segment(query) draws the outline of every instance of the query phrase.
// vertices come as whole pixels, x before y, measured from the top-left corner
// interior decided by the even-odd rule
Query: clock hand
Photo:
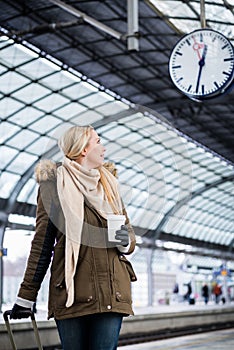
[[[199,70],[197,80],[196,89],[196,93],[198,93],[198,92],[200,81],[202,70],[205,64],[205,59],[207,51],[207,45],[205,45],[204,48],[202,56],[198,63],[199,65]]]
[[[204,47],[204,44],[202,43],[198,43],[195,38],[196,37],[192,36],[193,40],[194,40],[193,49],[197,54],[200,61],[201,58],[200,51],[198,51]]]

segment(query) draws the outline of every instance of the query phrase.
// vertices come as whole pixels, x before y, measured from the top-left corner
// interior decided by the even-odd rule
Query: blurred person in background
[[[208,304],[209,298],[209,288],[207,284],[205,282],[204,285],[202,287],[202,295],[204,299],[205,304]]]

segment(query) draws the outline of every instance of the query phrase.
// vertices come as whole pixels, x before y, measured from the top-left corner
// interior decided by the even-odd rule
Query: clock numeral
[[[178,66],[172,66],[172,69],[176,69],[181,68],[181,65],[176,65]]]
[[[202,86],[202,94],[204,94],[205,90],[205,86],[203,84]]]
[[[203,35],[204,34],[200,33],[200,42],[203,42]]]
[[[181,52],[177,51],[176,50],[175,54],[182,56],[183,54]]]
[[[222,73],[225,75],[229,76],[231,74],[228,72],[223,71]]]
[[[225,63],[227,61],[232,61],[233,59],[233,57],[229,57],[231,58],[226,58],[224,59]]]
[[[218,89],[219,87],[219,86],[217,82],[215,80],[214,84]]]
[[[186,42],[190,47],[191,45],[191,44],[189,40],[187,39],[186,38]]]

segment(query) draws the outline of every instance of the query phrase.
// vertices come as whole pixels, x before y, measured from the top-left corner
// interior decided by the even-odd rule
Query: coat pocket
[[[95,281],[92,268],[90,263],[84,259],[80,259],[77,268],[76,273],[74,277],[74,289],[75,293],[74,300],[74,304],[88,303],[89,305],[97,301],[97,295],[95,285]],[[55,295],[56,307],[59,309],[64,308],[66,303],[67,297],[66,287],[65,282],[65,274],[64,269],[59,276],[57,273],[57,277],[53,280],[53,287],[55,290]]]
[[[124,255],[119,255],[114,258],[113,278],[114,292],[116,297],[116,301],[132,303],[131,292],[131,282],[137,280],[135,273],[131,264]]]
[[[75,302],[80,303],[85,302],[91,303],[96,301],[97,297],[95,281],[94,274],[92,267],[89,261],[81,258],[78,263],[77,270],[75,276]]]

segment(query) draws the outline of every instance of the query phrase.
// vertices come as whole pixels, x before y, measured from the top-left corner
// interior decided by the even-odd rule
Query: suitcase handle
[[[37,325],[36,323],[35,316],[34,312],[26,310],[21,312],[25,317],[23,318],[31,317],[31,321],[33,326],[35,336],[37,344],[39,350],[43,350],[43,348],[41,344],[40,338]],[[10,324],[8,316],[10,316],[11,312],[11,310],[8,310],[3,313],[3,317],[5,321],[6,326],[10,340],[12,347],[13,350],[17,350],[16,344],[15,343],[14,338]]]
[[[35,316],[33,312],[28,310],[24,310],[20,312],[20,313],[25,316],[21,317],[24,318],[31,317],[31,319],[35,319]],[[8,316],[10,316],[12,310],[8,310],[4,312],[3,315],[5,321],[9,320],[8,319]]]

